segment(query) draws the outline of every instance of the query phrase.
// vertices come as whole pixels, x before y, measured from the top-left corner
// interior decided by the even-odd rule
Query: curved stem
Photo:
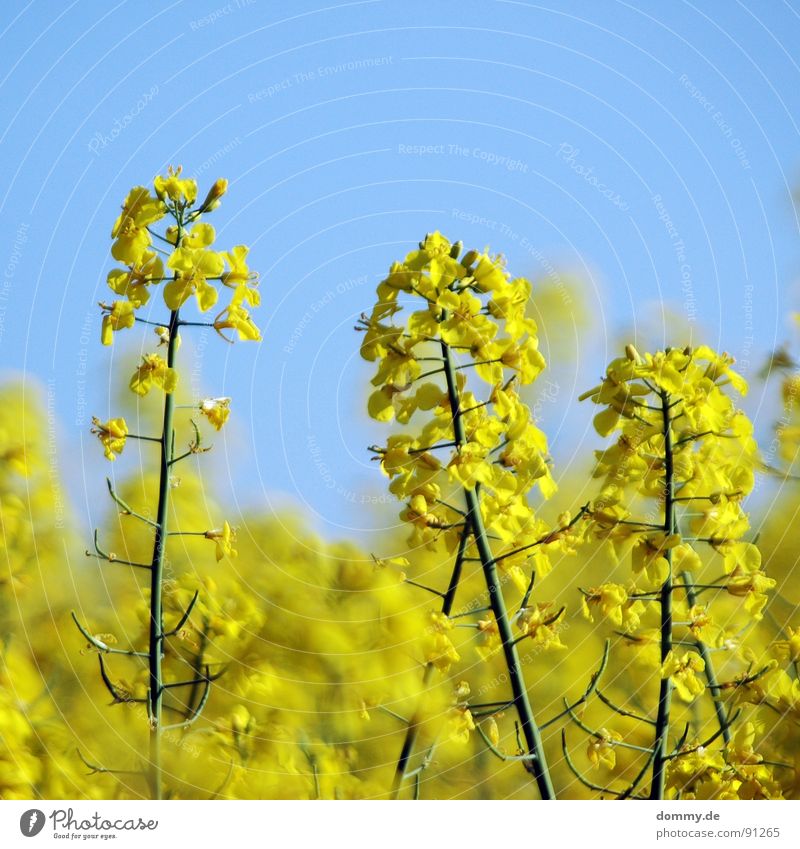
[[[665,782],[672,693],[672,683],[670,675],[661,678],[656,722],[652,780],[649,799],[663,799]],[[674,466],[672,432],[672,420],[670,414],[669,393],[660,390],[664,440],[664,465],[665,469],[664,492],[664,533],[670,535],[675,532],[674,477]],[[660,592],[661,621],[660,626],[660,656],[662,668],[672,648],[673,614],[672,609],[673,581],[671,549],[667,549],[665,556],[669,566],[668,574]]]
[[[483,570],[491,607],[496,621],[508,672],[515,706],[529,753],[532,757],[526,768],[535,777],[541,798],[549,800],[556,798],[545,757],[539,728],[535,720],[512,631],[511,624],[500,584],[496,563],[491,551],[481,512],[478,486],[464,490],[467,507],[468,521],[471,526]],[[456,372],[449,347],[445,341],[440,340],[449,402],[451,409],[456,443],[460,446],[467,442],[463,423],[460,412],[460,399],[456,378]]]

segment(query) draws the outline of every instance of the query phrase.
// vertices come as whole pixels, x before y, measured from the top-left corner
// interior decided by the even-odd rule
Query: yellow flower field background
[[[110,476],[95,485],[108,504],[105,521],[88,540],[49,462],[45,402],[30,380],[3,385],[0,409],[0,659],[0,798],[350,799],[357,798],[594,798],[797,799],[800,759],[800,622],[796,576],[800,383],[791,352],[777,351],[764,375],[783,408],[769,443],[759,446],[740,402],[749,389],[732,358],[675,329],[673,347],[648,351],[622,341],[611,363],[597,365],[598,384],[586,387],[581,410],[593,422],[601,447],[559,476],[535,412],[537,385],[549,372],[538,337],[558,334],[581,310],[579,291],[568,306],[551,290],[516,274],[498,253],[429,233],[403,257],[386,256],[388,271],[353,332],[353,346],[375,371],[363,391],[365,411],[380,424],[383,441],[367,449],[400,519],[379,550],[314,538],[311,519],[296,511],[267,517],[255,507],[234,522],[231,505],[215,503],[213,473],[204,469],[205,453],[236,411],[236,398],[192,397],[187,383],[193,350],[179,342],[199,325],[215,330],[211,344],[259,342],[260,281],[245,245],[217,244],[213,220],[235,202],[222,179],[201,190],[177,168],[128,193],[112,232],[110,286],[95,358],[128,334],[145,340],[137,363],[119,357],[111,367],[113,418],[92,424]],[[267,338],[259,367],[270,367]],[[753,497],[760,487],[779,496]]]

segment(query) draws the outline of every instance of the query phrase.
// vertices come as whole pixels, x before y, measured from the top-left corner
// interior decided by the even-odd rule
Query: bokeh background
[[[118,3],[7,0],[0,36],[0,157],[0,363],[7,396],[6,439],[36,440],[42,504],[25,558],[42,586],[84,601],[96,591],[103,609],[119,610],[119,587],[94,583],[82,553],[93,527],[108,525],[104,459],[89,431],[91,417],[118,414],[129,366],[145,343],[138,331],[120,334],[113,350],[100,348],[100,300],[106,299],[111,226],[127,190],[176,163],[205,188],[221,175],[230,179],[229,194],[215,220],[221,242],[251,245],[250,264],[261,272],[263,344],[228,346],[204,330],[185,340],[189,395],[232,395],[234,412],[190,493],[193,506],[236,523],[249,565],[279,562],[269,539],[289,547],[297,584],[275,602],[275,585],[254,585],[254,597],[308,618],[297,598],[317,582],[295,564],[323,562],[344,540],[356,564],[401,538],[396,508],[366,447],[385,438],[385,428],[368,420],[364,403],[371,369],[359,359],[355,323],[388,267],[431,230],[506,254],[511,270],[535,281],[534,313],[550,368],[530,399],[552,445],[555,477],[576,504],[590,496],[591,449],[600,443],[578,398],[627,340],[643,348],[702,342],[734,355],[753,388],[744,405],[767,444],[780,407],[775,385],[757,377],[769,354],[794,336],[789,314],[797,308],[798,220],[793,194],[797,181],[800,72],[792,49],[800,37],[800,8],[796,2],[569,2],[367,0],[348,3],[233,1]],[[11,602],[31,646],[55,632],[73,674],[78,657],[46,592],[38,608],[48,625],[24,613],[15,590]],[[131,449],[112,469],[121,482],[147,472],[144,454]],[[763,515],[781,494],[768,484],[755,493]],[[295,710],[319,712],[319,699],[311,695]]]

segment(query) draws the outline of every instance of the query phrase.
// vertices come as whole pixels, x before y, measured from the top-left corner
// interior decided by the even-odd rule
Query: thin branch
[[[570,705],[566,705],[565,709],[540,726],[542,730],[548,727],[588,700],[597,689],[599,681],[605,670],[608,662],[610,651],[610,641],[606,640],[603,654],[599,667],[592,675],[588,686],[583,695]]]
[[[724,728],[719,728],[714,734],[701,743],[687,750],[679,751],[674,751],[666,756],[667,759],[675,759],[698,751],[706,748],[724,733]],[[731,724],[738,717],[741,712],[741,708],[730,720]]]
[[[86,638],[88,642],[102,653],[124,655],[135,657],[149,657],[148,653],[139,651],[118,649],[111,647],[91,634],[79,621],[74,611],[71,611],[71,616],[76,626],[82,635]]]
[[[574,723],[580,728],[595,739],[605,739],[610,746],[626,748],[635,751],[650,753],[654,750],[649,747],[643,747],[620,740],[611,739],[600,732],[589,727],[576,715],[571,707],[567,707],[567,712]]]
[[[205,687],[202,695],[197,707],[192,715],[187,719],[182,722],[169,725],[162,726],[163,731],[187,728],[199,719],[207,703],[210,694],[211,686],[211,681],[208,678],[204,679]]]
[[[140,698],[135,698],[127,694],[119,692],[109,677],[106,670],[102,654],[98,654],[98,658],[100,670],[101,678],[106,687],[114,699],[114,703],[145,703],[148,699]]]
[[[95,528],[93,540],[94,542],[95,553],[88,551],[85,552],[86,556],[90,557],[94,556],[111,563],[116,563],[149,570],[152,568],[151,564],[140,563],[118,558],[114,553],[105,552],[99,545],[98,536],[98,530]]]
[[[652,750],[651,753],[645,761],[640,771],[625,791],[619,795],[618,799],[621,800],[629,798],[644,779],[651,766],[652,762],[655,757],[655,750]]]
[[[489,750],[502,761],[507,762],[516,761],[527,762],[534,761],[538,759],[536,754],[507,755],[498,749],[491,741],[479,722],[475,727],[481,737]]]
[[[406,718],[395,712],[383,705],[379,705],[377,709],[407,726],[409,722]]]
[[[561,738],[563,754],[568,767],[578,780],[589,789],[602,793],[619,796],[620,792],[608,787],[595,784],[584,777],[572,760],[567,747],[566,736],[566,730],[562,728]]]
[[[618,714],[624,717],[632,718],[655,726],[656,722],[654,720],[626,709],[621,708],[609,700],[598,688],[596,691],[598,697],[605,705]]]
[[[129,515],[136,518],[152,527],[157,527],[156,523],[147,517],[132,509],[115,491],[111,479],[107,478],[107,485],[109,493],[112,499],[121,509],[122,515]]]
[[[534,542],[514,550],[493,558],[493,562],[497,563],[531,548],[554,542],[559,536],[572,528],[590,509],[590,505],[587,502],[565,526],[549,532]]]
[[[144,775],[144,773],[140,770],[109,769],[92,763],[84,757],[80,749],[76,747],[76,752],[79,758],[88,769],[90,770],[89,775],[100,774],[109,774]]]
[[[164,633],[164,637],[170,637],[178,634],[188,620],[197,601],[199,596],[199,590],[196,590],[192,598],[183,614],[174,628],[169,631]]]
[[[135,322],[152,326],[163,328],[168,328],[168,324],[161,323],[148,320],[135,316],[134,318]]]
[[[214,674],[209,674],[208,672],[209,668],[207,664],[205,667],[206,673],[203,677],[189,680],[170,682],[162,684],[162,690],[196,685],[217,680],[224,675],[227,670],[227,667]]]
[[[441,598],[445,598],[445,593],[443,593],[426,585],[422,584],[406,578],[404,583],[408,584],[426,591]]]
[[[530,599],[534,586],[536,575],[535,571],[533,571],[530,578],[529,583],[524,594],[519,606],[518,610],[521,611],[525,609]]]

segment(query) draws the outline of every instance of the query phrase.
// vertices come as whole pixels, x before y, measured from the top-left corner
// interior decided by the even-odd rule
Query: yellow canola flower
[[[800,716],[800,681],[791,677],[783,669],[775,669],[768,682],[769,694],[777,700],[777,705],[782,712],[792,712],[796,718]]]
[[[225,521],[222,528],[206,531],[204,536],[207,539],[215,542],[216,548],[215,555],[218,562],[225,557],[233,558],[237,556],[238,552],[232,547],[236,539],[236,534],[227,521]]]
[[[748,391],[748,385],[745,379],[730,367],[735,363],[735,358],[725,352],[718,354],[707,346],[701,346],[694,350],[694,359],[699,360],[705,360],[708,364],[704,375],[716,382],[729,382],[743,397]]]
[[[220,398],[208,398],[201,401],[199,407],[201,414],[205,416],[215,429],[219,431],[228,419],[230,412],[231,397],[222,397]]]
[[[538,350],[538,344],[535,338],[529,337],[518,343],[511,339],[495,340],[476,349],[479,360],[476,370],[477,375],[493,386],[499,386],[503,381],[505,368],[515,371],[521,385],[527,385],[533,382],[544,369],[546,365],[544,358]]]
[[[700,747],[669,760],[667,768],[666,788],[680,794],[682,799],[735,799],[738,782],[732,782],[726,772],[727,765],[722,752],[708,747]]]
[[[438,670],[446,672],[452,664],[460,661],[460,656],[449,638],[448,633],[453,627],[452,622],[441,613],[431,612],[429,620],[430,624],[426,633],[424,654],[426,663],[432,663]]]
[[[775,641],[772,645],[772,650],[775,655],[784,662],[795,663],[800,663],[800,627],[795,629],[788,625],[785,630],[785,639]]]
[[[723,645],[724,631],[716,625],[706,607],[702,605],[693,605],[688,612],[689,629],[694,637],[709,646],[717,648]]]
[[[624,587],[618,584],[609,583],[587,589],[582,594],[582,612],[585,618],[594,623],[591,606],[595,606],[615,625],[619,627],[623,626],[624,611],[629,599],[628,594]]]
[[[559,638],[560,623],[565,611],[563,607],[553,614],[552,609],[552,602],[545,602],[522,608],[516,616],[516,623],[523,636],[530,638],[535,645],[543,649],[562,649],[566,648]]]
[[[165,346],[169,344],[171,335],[169,328],[164,326],[159,326],[154,328],[154,334],[159,338],[159,346]],[[181,342],[181,338],[179,334],[176,334],[175,340],[176,350],[180,348]]]
[[[726,574],[739,573],[753,573],[761,570],[762,560],[761,553],[757,546],[751,543],[739,541],[714,544],[716,549],[723,557],[724,567]]]
[[[243,245],[236,245],[229,251],[221,254],[230,269],[221,275],[223,284],[236,290],[239,286],[245,286],[246,297],[251,306],[259,306],[260,298],[258,290],[246,284],[256,284],[259,276],[250,270],[246,262],[250,247]]]
[[[741,725],[736,731],[728,747],[728,756],[730,761],[738,765],[753,764],[758,764],[763,760],[763,756],[754,750],[755,739],[758,729],[752,721],[748,721]]]
[[[111,419],[103,423],[96,417],[92,417],[93,426],[90,432],[97,435],[104,448],[105,457],[111,461],[115,460],[117,455],[121,454],[125,446],[128,430],[125,419],[120,417]]]
[[[699,537],[723,540],[734,540],[743,535],[749,528],[749,523],[747,517],[738,501],[727,501],[709,505],[701,510],[697,516],[690,521],[689,526],[693,534]]]
[[[175,203],[190,205],[195,202],[197,195],[197,184],[194,179],[181,177],[182,171],[182,166],[175,167],[169,165],[167,175],[154,177],[154,186],[156,193],[162,200],[167,197]]]
[[[386,352],[372,381],[374,386],[390,385],[398,391],[406,391],[410,388],[412,383],[420,374],[421,368],[413,351],[405,350],[402,345],[396,344]]]
[[[678,657],[674,650],[670,650],[660,670],[662,679],[670,678],[678,695],[683,701],[690,703],[705,690],[703,682],[698,678],[696,673],[705,671],[705,664],[702,658],[697,652],[690,650]]]
[[[503,542],[512,543],[533,521],[533,512],[528,505],[524,497],[514,492],[500,492],[496,494],[487,493],[481,501],[481,510],[487,530],[496,534]]]
[[[763,616],[763,611],[768,599],[766,593],[773,589],[776,585],[775,579],[769,577],[760,571],[755,572],[734,572],[729,579],[726,587],[728,594],[745,599],[744,606],[746,611],[756,620],[760,620]]]
[[[733,404],[730,398],[722,392],[718,386],[708,378],[703,378],[694,383],[686,386],[684,392],[684,408],[688,429],[682,436],[687,436],[691,433],[721,432],[727,427],[734,410]]]
[[[634,365],[634,375],[638,378],[648,379],[657,386],[671,394],[681,394],[690,377],[687,373],[687,367],[691,359],[690,355],[676,349],[670,349],[663,351],[659,351],[654,354],[645,353],[644,362]]]
[[[508,280],[508,275],[505,269],[505,259],[501,254],[493,258],[485,253],[478,258],[478,262],[472,272],[472,276],[479,290],[485,292],[502,290],[506,287]]]
[[[232,329],[236,331],[240,340],[251,341],[260,341],[262,337],[260,331],[251,318],[248,311],[241,306],[241,300],[235,296],[232,301],[215,319],[213,323],[214,328],[227,342],[233,342],[222,331],[228,329]]]
[[[670,566],[666,556],[667,552],[681,543],[681,537],[677,534],[667,534],[663,532],[640,535],[632,548],[632,567],[635,574],[644,573],[652,586],[661,586],[666,580],[670,571]]]
[[[443,408],[448,402],[446,393],[438,385],[431,383],[423,383],[414,394],[408,394],[397,392],[396,394],[401,396],[395,413],[398,421],[405,424],[417,410],[430,411],[440,407]]]
[[[168,259],[167,266],[175,272],[175,279],[166,284],[164,291],[164,301],[171,311],[178,310],[194,293],[200,311],[205,312],[215,304],[218,298],[217,289],[208,282],[208,278],[219,278],[224,270],[224,263],[221,255],[208,249],[215,237],[214,228],[206,224],[197,224]]]
[[[621,735],[616,732],[601,728],[596,736],[590,738],[587,749],[587,757],[596,770],[603,766],[609,769],[614,769],[616,765],[616,757],[615,744],[623,739]]]
[[[168,367],[166,362],[159,354],[147,354],[142,357],[142,362],[137,368],[130,381],[129,388],[135,393],[141,396],[146,395],[154,385],[160,388],[166,393],[170,393],[175,390],[177,383],[177,372],[173,369]]]
[[[473,489],[477,484],[489,481],[493,474],[491,462],[488,458],[489,449],[477,442],[468,442],[459,452],[455,453],[448,465],[448,470],[452,478],[458,482],[467,489]]]
[[[370,394],[367,406],[369,416],[377,421],[386,422],[391,421],[395,416],[395,409],[393,401],[394,397],[400,391],[391,385],[387,385]]]
[[[469,742],[470,732],[474,731],[476,726],[470,710],[466,707],[462,706],[455,706],[448,712],[446,725],[445,738],[450,741],[463,745]]]
[[[216,238],[216,233],[215,229],[212,225],[205,222],[197,222],[188,232],[184,233],[180,246],[194,250],[206,248],[213,244]]]
[[[112,256],[117,260],[133,267],[141,262],[146,251],[152,242],[147,227],[166,215],[166,207],[158,198],[151,196],[148,188],[141,186],[131,188],[123,204],[121,213],[116,220],[112,230],[112,237],[115,241],[111,250]]]
[[[531,284],[526,278],[517,278],[500,290],[493,292],[493,296],[487,305],[489,315],[504,322],[504,327],[509,336],[513,341],[517,341],[527,334],[534,338],[538,329],[535,321],[526,315],[531,296]]]
[[[110,305],[102,303],[99,304],[104,313],[101,328],[101,344],[108,346],[113,344],[113,334],[120,330],[132,327],[135,323],[134,304],[129,301],[115,301]]]
[[[145,251],[140,261],[132,265],[127,269],[114,269],[109,272],[107,279],[108,286],[117,294],[128,298],[136,309],[147,303],[149,296],[148,286],[153,283],[157,283],[163,280],[164,273],[163,264],[158,254],[152,251]]]

